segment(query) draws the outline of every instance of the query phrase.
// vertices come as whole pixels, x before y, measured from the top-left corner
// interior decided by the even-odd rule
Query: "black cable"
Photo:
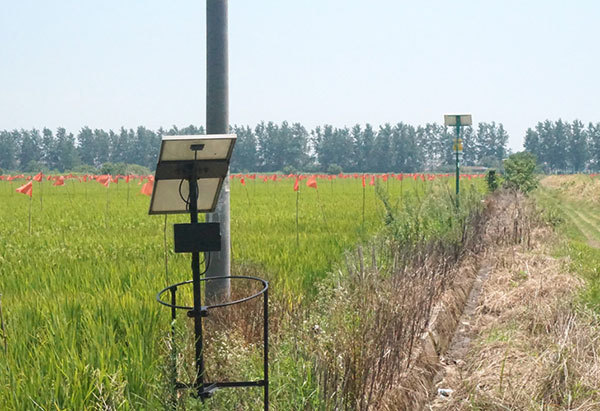
[[[211,254],[212,253],[209,252],[205,253],[205,258],[203,262],[206,261],[205,267],[204,271],[199,275],[204,275],[208,270],[210,266],[210,258]]]

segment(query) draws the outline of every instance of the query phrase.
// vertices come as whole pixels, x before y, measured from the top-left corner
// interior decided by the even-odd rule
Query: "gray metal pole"
[[[460,131],[461,121],[460,116],[456,116],[456,141],[455,145],[456,165],[456,207],[458,210],[460,203],[460,164],[459,160],[460,138]]]
[[[206,16],[207,22],[207,72],[206,125],[207,134],[227,134],[229,130],[228,69],[228,0],[207,0]],[[207,214],[207,222],[220,222],[221,228],[221,251],[209,253],[205,256],[210,263],[207,273],[207,277],[230,276],[230,204],[229,175],[224,182],[215,212]],[[230,296],[230,284],[228,279],[207,281],[205,291],[207,300],[219,296]]]

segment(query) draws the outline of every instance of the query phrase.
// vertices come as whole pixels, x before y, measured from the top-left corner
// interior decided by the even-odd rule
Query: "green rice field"
[[[2,314],[5,330],[0,336],[0,410],[127,409],[159,409],[165,405],[165,369],[168,359],[165,348],[170,322],[169,311],[155,301],[156,293],[167,285],[191,278],[189,255],[173,253],[172,223],[187,221],[186,215],[148,216],[149,197],[142,195],[137,181],[113,183],[107,188],[95,181],[81,182],[70,178],[64,186],[53,187],[49,181],[34,182],[32,199],[15,191],[25,180],[0,181],[0,286]],[[307,187],[302,180],[299,195],[293,190],[294,178],[269,181],[246,179],[244,186],[236,177],[231,182],[231,223],[233,275],[244,269],[270,281],[272,300],[290,312],[313,299],[320,283],[341,259],[344,252],[378,232],[383,224],[383,209],[374,187],[367,184],[364,191],[364,225],[363,220],[363,189],[360,178],[318,180],[318,190]],[[388,192],[393,204],[400,204],[406,196],[426,196],[432,185],[447,186],[447,192],[453,192],[453,178],[439,178],[434,181],[391,178],[387,181],[378,180],[379,189]],[[278,364],[273,364],[271,393],[274,403],[283,404],[287,394]],[[298,238],[296,232],[296,200],[299,210]],[[28,227],[31,206],[31,234]],[[465,188],[473,183],[465,180]]]

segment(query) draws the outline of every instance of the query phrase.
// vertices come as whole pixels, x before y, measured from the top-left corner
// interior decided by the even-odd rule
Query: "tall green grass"
[[[556,227],[557,231],[563,235],[566,240],[559,245],[555,251],[557,257],[570,257],[570,269],[581,276],[586,283],[580,294],[580,302],[600,313],[600,248],[596,248],[589,242],[595,242],[600,245],[600,207],[588,202],[571,200],[553,190],[546,188],[539,188],[535,194],[537,202],[542,210],[542,217]]]

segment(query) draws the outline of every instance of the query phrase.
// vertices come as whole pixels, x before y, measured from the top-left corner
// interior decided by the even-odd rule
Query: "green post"
[[[460,130],[461,120],[460,116],[456,116],[456,138],[454,146],[456,158],[456,207],[458,210],[459,206],[460,180],[460,169],[459,160],[460,138]]]

